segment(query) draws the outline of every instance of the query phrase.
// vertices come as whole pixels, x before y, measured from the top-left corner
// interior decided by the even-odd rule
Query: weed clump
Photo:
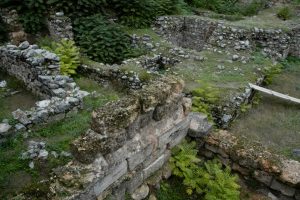
[[[288,7],[284,7],[280,9],[277,14],[277,17],[283,20],[287,20],[291,18],[292,18],[293,14],[292,15],[292,10]]]

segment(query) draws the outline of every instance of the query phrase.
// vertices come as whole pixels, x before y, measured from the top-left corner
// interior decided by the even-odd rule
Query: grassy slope
[[[300,148],[299,144],[300,138],[300,111],[299,113],[300,106],[278,99],[278,98],[260,94],[261,96],[261,100],[260,104],[241,116],[234,124],[231,131],[235,134],[245,136],[245,137],[260,141],[267,146],[279,152],[291,157],[291,150],[295,148]],[[267,87],[279,92],[300,98],[300,66],[300,61],[295,62],[290,62],[285,64],[286,67],[283,73],[274,78],[273,83]]]

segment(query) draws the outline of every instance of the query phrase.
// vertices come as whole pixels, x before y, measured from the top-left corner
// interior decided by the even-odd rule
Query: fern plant
[[[196,143],[194,142],[189,143],[185,140],[177,147],[172,150],[172,156],[170,159],[170,164],[172,171],[173,175],[177,176],[183,179],[183,183],[186,187],[186,192],[190,195],[194,192],[202,195],[205,200],[238,200],[240,192],[239,191],[240,186],[237,183],[237,176],[231,175],[229,168],[222,169],[222,164],[216,160],[208,161],[203,164],[197,156]]]
[[[212,108],[219,100],[220,99],[219,94],[219,90],[216,88],[207,83],[199,81],[197,82],[201,85],[198,88],[193,90],[192,93],[193,96],[192,109],[195,112],[200,112],[206,114],[207,114],[209,119],[212,119]]]
[[[60,68],[61,74],[66,75],[72,75],[76,74],[76,70],[80,63],[80,55],[79,50],[75,45],[74,41],[70,40],[62,40],[61,42],[57,44],[57,48],[55,49],[55,53],[59,56],[60,60]]]

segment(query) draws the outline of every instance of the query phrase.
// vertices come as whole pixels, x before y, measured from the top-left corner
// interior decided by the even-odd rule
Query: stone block
[[[296,189],[284,184],[280,182],[275,179],[272,182],[270,188],[271,186],[271,190],[272,189],[279,191],[283,194],[290,197],[294,196],[294,195],[296,191]]]
[[[119,165],[114,168],[109,174],[102,179],[98,180],[93,187],[95,195],[98,196],[106,189],[116,181],[120,178],[127,173],[127,162],[125,161]]]
[[[189,120],[187,118],[180,123],[174,126],[173,128],[162,134],[158,137],[158,143],[159,141],[158,147],[163,149],[167,145],[171,146],[169,147],[171,148],[180,143],[182,139],[186,136],[188,129],[189,124]]]
[[[130,171],[135,169],[135,167],[136,167],[144,161],[145,161],[146,158],[152,153],[153,149],[153,145],[149,144],[151,145],[149,145],[145,148],[139,151],[134,154],[133,154],[127,159],[128,163],[128,166]]]
[[[256,170],[253,175],[256,180],[268,186],[270,186],[271,182],[273,177],[269,174],[263,171]]]
[[[156,160],[143,170],[144,179],[145,179],[149,177],[156,171],[160,169],[168,160],[170,156],[170,151],[166,151],[165,154],[162,155]]]
[[[212,123],[208,122],[207,117],[208,116],[200,113],[191,113],[189,116],[190,120],[191,120],[189,128],[188,135],[195,138],[202,137],[206,136],[211,130],[213,126]]]
[[[140,185],[142,185],[144,180],[143,173],[142,171],[137,171],[139,172],[134,172],[130,174],[131,178],[130,180],[126,182],[126,188],[128,192],[128,193],[132,194]]]

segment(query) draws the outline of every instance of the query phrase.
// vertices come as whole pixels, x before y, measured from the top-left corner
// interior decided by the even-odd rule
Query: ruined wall
[[[300,200],[300,162],[293,160],[289,160],[273,153],[269,151],[259,143],[255,142],[251,142],[245,138],[238,138],[226,131],[220,131],[212,134],[203,140],[201,149],[200,150],[201,155],[210,159],[216,157],[220,159],[224,165],[231,167],[231,169],[238,172],[247,179],[251,178],[254,179],[263,186],[268,188],[280,199],[293,199]]]
[[[154,173],[161,178],[164,174],[159,170],[167,163],[170,156],[170,149],[179,143],[186,135],[190,126],[190,118],[188,115],[191,105],[191,100],[183,97],[181,92],[183,87],[182,82],[174,78],[162,78],[161,80],[153,82],[148,86],[119,101],[110,103],[103,107],[94,111],[90,130],[85,133],[79,138],[72,143],[72,152],[77,160],[68,164],[64,167],[56,170],[56,175],[55,183],[52,184],[56,198],[60,199],[59,193],[69,194],[65,199],[101,199],[111,195],[111,199],[124,199],[125,192],[132,194],[136,189],[148,180]],[[203,128],[194,125],[194,134],[205,132]],[[202,118],[196,118],[195,122],[202,120]]]
[[[291,35],[292,34],[293,35],[292,44],[291,42],[290,52],[289,52],[291,56],[299,57],[300,59],[300,26],[293,28]]]
[[[8,45],[0,47],[0,70],[5,72],[23,82],[26,88],[43,99],[46,99],[36,103],[37,106],[26,112],[19,110],[13,112],[14,118],[20,121],[25,126],[32,124],[51,121],[54,119],[61,119],[65,117],[65,114],[71,111],[77,111],[77,109],[81,107],[83,97],[88,94],[83,91],[82,92],[71,77],[60,75],[59,59],[57,55],[48,51],[41,49],[39,49],[37,45],[31,45],[26,41],[17,46],[13,45]]]
[[[202,19],[198,17],[174,17],[166,16],[164,17],[159,17],[156,22],[156,28],[157,32],[165,37],[172,42],[182,47],[195,49],[199,51],[206,48],[215,47],[233,49],[237,51],[251,51],[258,47],[262,48],[265,54],[278,59],[285,58],[290,52],[295,52],[294,48],[298,51],[299,46],[292,44],[299,44],[299,34],[294,34],[290,31],[286,32],[279,29],[278,30],[255,28],[236,27],[215,21],[211,21],[207,19]]]

